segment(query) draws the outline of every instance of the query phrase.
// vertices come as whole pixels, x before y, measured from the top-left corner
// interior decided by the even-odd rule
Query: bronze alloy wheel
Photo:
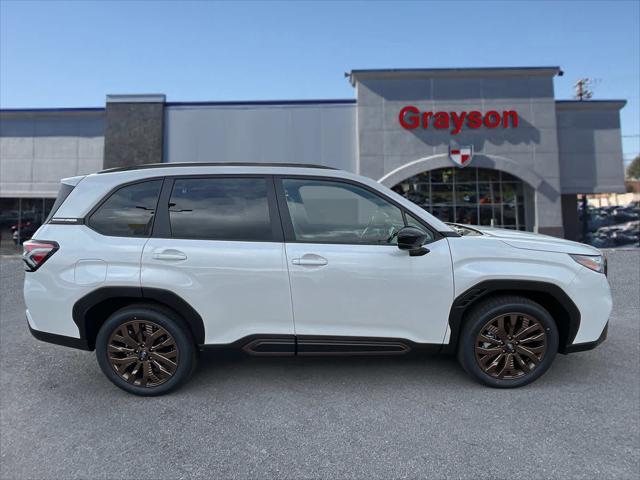
[[[542,360],[547,350],[547,333],[541,323],[532,316],[521,313],[508,313],[499,315],[485,324],[478,333],[475,344],[475,354],[478,364],[485,373],[497,379],[514,379],[522,377],[535,369]]]
[[[175,374],[179,359],[179,350],[176,342],[168,331],[156,323],[146,320],[133,320],[122,324],[115,329],[109,337],[107,349],[109,362],[117,374],[127,382],[133,385],[145,387],[155,387],[166,382]]]

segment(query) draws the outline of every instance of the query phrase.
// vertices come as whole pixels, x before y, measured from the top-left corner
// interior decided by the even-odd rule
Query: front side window
[[[283,186],[296,241],[359,244],[397,244],[396,234],[405,224],[402,212],[399,208],[367,189],[352,184],[327,180],[283,179]]]
[[[273,239],[267,192],[267,186],[265,178],[193,178],[175,180],[169,203],[169,214],[172,236],[176,238],[195,239],[249,241],[269,241]]]
[[[91,216],[88,223],[91,228],[104,235],[128,237],[145,237],[150,235],[157,202],[163,180],[152,180],[128,185],[120,188],[111,195]]]
[[[428,236],[428,242],[434,240],[434,237],[432,233],[420,222],[412,215],[408,213],[406,213],[406,222],[407,226],[409,226],[420,229],[421,230]]]

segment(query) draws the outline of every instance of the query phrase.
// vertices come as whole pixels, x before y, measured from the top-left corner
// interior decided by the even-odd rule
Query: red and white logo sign
[[[471,161],[473,156],[473,146],[462,146],[458,147],[454,146],[449,146],[449,156],[452,161],[459,167],[464,167],[468,165]]]

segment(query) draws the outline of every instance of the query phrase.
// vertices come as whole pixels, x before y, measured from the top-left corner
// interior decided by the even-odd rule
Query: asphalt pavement
[[[608,340],[594,351],[558,356],[550,370],[534,384],[513,391],[484,388],[467,377],[452,357],[440,356],[373,358],[219,358],[207,354],[190,382],[173,394],[155,399],[131,396],[112,385],[100,372],[94,354],[36,341],[28,332],[21,293],[23,273],[19,258],[0,257],[0,478],[5,479],[40,478],[156,479],[161,478],[432,478],[587,478],[638,478],[640,462],[640,250],[610,252],[610,279],[615,299]]]

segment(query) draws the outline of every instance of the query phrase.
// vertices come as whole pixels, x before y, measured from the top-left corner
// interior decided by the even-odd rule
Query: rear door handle
[[[318,255],[312,254],[306,254],[300,258],[296,258],[292,259],[292,264],[296,265],[309,266],[323,266],[328,264],[328,260],[325,258]]]
[[[172,249],[167,249],[160,252],[154,253],[152,257],[157,260],[172,261],[179,261],[187,259],[187,255],[182,252],[178,250]]]

